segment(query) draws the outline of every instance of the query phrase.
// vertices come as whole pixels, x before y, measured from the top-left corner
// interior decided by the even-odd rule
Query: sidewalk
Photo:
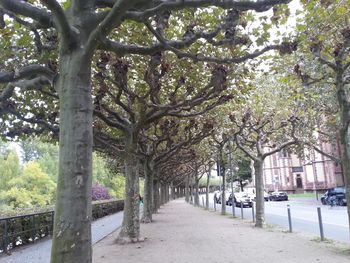
[[[51,239],[46,239],[30,245],[20,248],[13,250],[11,256],[5,255],[0,255],[0,263],[50,263],[51,243]],[[94,244],[109,234],[114,231],[121,225],[123,214],[123,212],[118,212],[118,213],[104,217],[92,222],[92,243]]]
[[[250,221],[235,219],[229,216],[222,216],[217,213],[205,211],[201,208],[197,208],[185,203],[183,199],[170,202],[162,207],[158,214],[154,215],[154,223],[141,225],[141,233],[146,238],[145,242],[125,245],[118,245],[114,243],[118,230],[94,245],[93,263],[110,263],[118,261],[118,263],[146,263],[176,263],[180,262],[187,263],[229,263],[234,262],[255,263],[259,262],[278,263],[310,263],[315,262],[324,263],[333,262],[350,263],[350,250],[344,244],[320,242],[315,241],[312,237],[292,233],[286,233],[276,228],[256,229]]]

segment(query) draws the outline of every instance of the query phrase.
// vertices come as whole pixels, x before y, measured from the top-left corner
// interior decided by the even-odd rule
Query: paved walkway
[[[326,263],[333,262],[350,263],[350,250],[348,245],[330,242],[319,242],[313,237],[292,233],[288,233],[278,228],[270,227],[263,229],[256,229],[250,220],[233,219],[232,216],[223,216],[218,213],[210,212],[191,206],[180,199],[171,202],[162,207],[154,217],[154,223],[141,225],[141,233],[146,238],[145,242],[125,245],[118,245],[114,242],[118,231],[113,233],[94,245],[93,258],[93,263],[165,263],[197,263],[230,263],[234,262],[255,263],[259,262],[278,263]]]
[[[0,256],[0,263],[50,263],[51,243],[51,238],[46,240],[40,241],[38,243],[26,246],[12,251],[12,255],[8,256],[6,255]],[[117,229],[121,225],[123,216],[123,211],[115,214],[107,216],[92,222],[92,243],[94,244],[109,234]]]

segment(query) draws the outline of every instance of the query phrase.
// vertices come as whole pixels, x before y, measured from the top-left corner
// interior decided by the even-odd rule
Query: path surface
[[[180,262],[187,263],[228,263],[235,262],[254,263],[258,262],[279,263],[324,263],[333,262],[350,263],[350,252],[348,246],[338,243],[320,243],[305,235],[286,233],[277,228],[259,229],[254,228],[250,220],[233,219],[229,216],[222,216],[217,213],[205,211],[201,208],[197,208],[185,203],[183,199],[170,202],[162,207],[158,214],[154,215],[154,222],[150,224],[141,224],[142,235],[146,238],[145,242],[125,245],[118,245],[114,243],[118,230],[94,245],[93,263],[147,263],[176,263]]]
[[[51,238],[43,241],[39,241],[38,243],[21,248],[19,248],[14,251],[12,251],[12,255],[8,256],[4,255],[0,257],[0,263],[50,263],[51,243]],[[109,234],[114,231],[122,224],[123,211],[115,214],[107,216],[93,222],[92,225],[92,240],[93,244],[94,244]]]

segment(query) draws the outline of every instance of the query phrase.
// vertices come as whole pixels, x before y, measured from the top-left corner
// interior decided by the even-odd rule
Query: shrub
[[[92,186],[92,199],[93,201],[98,200],[103,200],[110,199],[110,197],[109,192],[107,188],[101,185],[100,185],[97,184]]]

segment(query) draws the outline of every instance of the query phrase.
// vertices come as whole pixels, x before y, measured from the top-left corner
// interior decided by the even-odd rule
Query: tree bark
[[[123,220],[121,230],[118,237],[116,241],[121,244],[139,241],[140,237],[140,231],[139,208],[139,159],[136,155],[137,149],[137,141],[132,134],[131,136],[126,138],[125,154],[124,158],[125,172],[125,192],[124,209]]]
[[[263,174],[263,160],[254,160],[255,179],[256,197],[256,221],[255,226],[258,227],[262,228],[263,227],[265,222],[264,201],[264,195]]]
[[[58,87],[60,96],[60,106],[59,171],[57,186],[57,196],[56,200],[53,237],[51,257],[51,263],[59,263],[64,262],[68,263],[79,262],[88,263],[92,261],[91,248],[91,195],[92,173],[92,109],[91,86],[91,70],[90,61],[84,58],[83,52],[79,50],[75,50],[68,54],[61,54],[60,63],[60,78],[58,83]]]
[[[194,203],[193,190],[193,185],[191,185],[189,190],[190,192],[190,203],[193,204]]]
[[[153,213],[157,213],[160,206],[160,202],[159,185],[159,181],[155,179],[154,181],[153,179],[153,201],[154,199],[153,208]]]
[[[210,178],[210,174],[207,175],[206,190],[206,204],[205,209],[208,210],[209,210],[209,192]]]
[[[148,223],[152,222],[153,200],[153,195],[154,197],[153,190],[153,172],[152,165],[149,160],[145,160],[144,165],[145,182],[144,187],[144,195],[143,202],[144,200],[142,221],[144,223]]]
[[[221,211],[221,214],[224,215],[226,214],[226,195],[225,190],[226,192],[225,182],[226,178],[225,180],[225,173],[224,169],[222,169],[223,171],[221,177],[222,175],[222,191],[221,200],[222,198],[221,203],[222,201],[221,205],[222,207]]]
[[[185,200],[188,204],[190,202],[190,198],[189,183],[189,178],[187,175],[185,182]]]
[[[169,184],[167,183],[165,183],[165,203],[168,203],[170,201],[169,188]]]
[[[170,185],[171,189],[171,199],[174,200],[175,200],[176,196],[176,192],[175,189],[176,189],[174,185],[173,186],[173,182],[171,182],[171,187]]]
[[[196,174],[196,176],[194,184],[194,204],[197,206],[199,206],[199,183],[198,174]]]
[[[336,78],[337,98],[340,109],[340,116],[341,126],[339,134],[340,136],[341,158],[342,162],[342,166],[344,175],[346,191],[348,220],[350,226],[350,134],[349,130],[350,114],[350,106],[344,85],[343,80],[344,76],[344,72],[345,71],[341,70],[341,64],[336,72]]]
[[[165,186],[163,182],[161,182],[160,185],[160,204],[163,205],[165,204],[165,197],[166,199],[165,194]]]

